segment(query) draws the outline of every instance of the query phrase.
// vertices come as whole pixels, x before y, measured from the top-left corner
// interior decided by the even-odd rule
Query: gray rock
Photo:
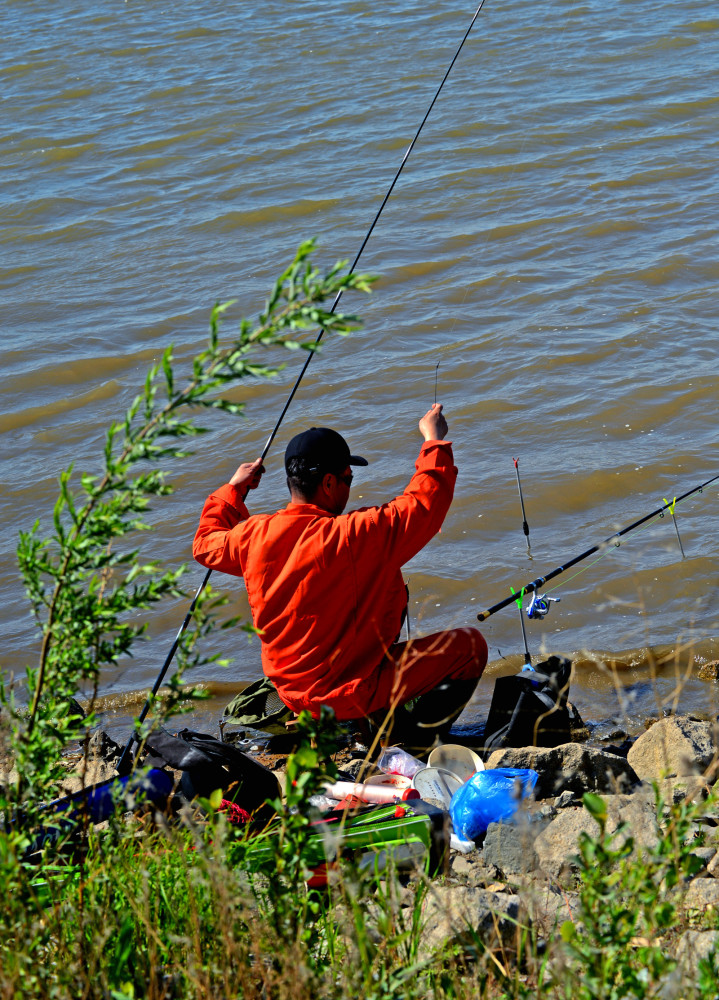
[[[687,716],[671,716],[657,722],[638,738],[629,751],[628,761],[639,777],[644,780],[651,781],[669,777],[680,777],[702,773],[716,760],[719,753],[719,731],[716,724],[692,719]]]
[[[705,869],[706,869],[716,854],[716,848],[710,846],[706,847],[696,847],[691,853],[700,860]]]
[[[117,760],[122,754],[122,749],[103,729],[96,729],[89,737],[87,743],[89,755],[99,760],[111,763]]]
[[[697,675],[698,677],[705,680],[715,680],[719,679],[719,660],[713,660],[702,665],[698,668]]]
[[[719,878],[719,851],[717,851],[707,865],[707,875]]]
[[[580,904],[578,894],[573,892],[562,890],[552,885],[535,882],[529,882],[522,889],[521,897],[523,905],[526,909],[532,925],[540,936],[547,938],[553,935],[565,920],[579,918]]]
[[[690,882],[683,899],[683,904],[686,910],[699,910],[703,912],[710,907],[716,910],[719,909],[719,880],[711,877],[700,877],[694,879]]]
[[[643,790],[649,794],[653,794],[655,784],[665,804],[676,804],[687,799],[693,800],[705,797],[712,782],[702,775],[687,775],[681,777],[675,776],[657,780],[643,782]]]
[[[556,810],[558,810],[566,808],[570,806],[576,806],[578,803],[577,797],[574,792],[567,789],[565,789],[557,798],[554,804]]]
[[[595,837],[599,832],[599,825],[585,808],[569,808],[564,810],[539,834],[534,843],[540,869],[552,878],[563,878],[577,869],[575,858],[579,853],[579,836],[583,831]],[[655,811],[651,801],[647,797],[636,795],[615,795],[604,798],[607,805],[607,832],[612,833],[623,823],[629,824],[627,832],[641,846],[653,846],[657,840]],[[620,835],[616,842],[617,846],[623,842],[624,837]]]
[[[706,959],[719,948],[719,931],[715,930],[705,931],[689,930],[684,933],[677,944],[675,956],[685,974],[691,976],[695,974],[699,961]]]
[[[451,868],[453,872],[459,875],[473,874],[477,866],[477,860],[476,856],[455,855],[452,859],[451,864]]]
[[[535,871],[538,866],[538,861],[533,842],[547,823],[521,823],[517,825],[511,824],[493,823],[488,826],[482,851],[483,860],[487,863],[493,864],[505,877],[514,874],[525,874]]]
[[[486,768],[510,767],[534,769],[540,774],[534,795],[539,799],[561,795],[565,791],[569,791],[580,798],[586,791],[613,793],[627,790],[638,783],[638,779],[632,768],[624,758],[596,748],[571,743],[552,748],[505,748],[493,752],[486,764]]]
[[[479,888],[448,887],[433,885],[425,898],[422,914],[424,931],[419,958],[426,958],[446,945],[464,945],[470,948],[476,947],[477,936],[490,949],[511,943],[515,939],[520,908],[520,899],[514,895],[494,892]]]

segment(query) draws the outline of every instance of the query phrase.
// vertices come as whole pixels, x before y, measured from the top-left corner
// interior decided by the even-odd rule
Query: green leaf
[[[560,931],[560,936],[565,943],[570,943],[576,936],[576,929],[572,920],[566,920],[561,924]]]
[[[607,809],[605,801],[598,795],[594,793],[588,792],[584,794],[582,799],[584,806],[594,819],[600,822],[606,821],[607,813]]]

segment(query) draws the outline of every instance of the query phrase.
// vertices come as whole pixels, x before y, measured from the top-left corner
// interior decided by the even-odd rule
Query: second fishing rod
[[[477,618],[480,623],[517,600],[518,593],[521,599],[526,594],[534,594],[548,582],[589,557],[605,550],[612,546],[619,546],[621,538],[653,519],[662,517],[667,510],[673,517],[675,505],[700,492],[719,479],[717,475],[676,497],[670,502],[665,500],[663,505],[626,526],[607,538],[566,561],[546,574],[527,583],[516,591],[512,588],[512,594],[478,614]]]
[[[481,0],[425,113],[411,141],[349,269],[349,274],[353,273],[394,189],[408,159],[411,154],[445,84],[486,1]],[[183,635],[192,619],[199,600],[212,574],[212,569],[207,571],[196,592],[148,697],[135,723],[136,727],[143,723],[173,661]],[[318,334],[261,453],[260,461],[265,459],[325,332],[323,327]],[[118,766],[119,774],[127,771],[132,764],[132,747],[137,737],[134,730],[128,740]],[[342,296],[340,288],[329,311],[334,314]]]

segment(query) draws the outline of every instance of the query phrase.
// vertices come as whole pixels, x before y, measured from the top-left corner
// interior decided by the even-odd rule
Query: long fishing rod
[[[547,582],[555,578],[570,568],[594,554],[607,548],[611,545],[618,545],[619,539],[653,518],[663,516],[665,510],[669,509],[673,511],[675,505],[696,493],[701,492],[707,487],[719,479],[719,475],[689,490],[669,503],[665,502],[662,506],[625,527],[600,543],[593,546],[546,574],[524,585],[519,591],[526,594],[535,592]],[[516,593],[478,614],[476,619],[484,621],[516,600]]]
[[[513,459],[515,470],[522,515],[523,521],[522,526],[523,532],[526,538],[528,555],[531,557],[531,548],[529,534],[529,528],[525,509],[524,500],[518,465],[519,465],[519,457]]]
[[[413,149],[455,63],[486,1],[481,0],[462,39],[400,164],[353,261],[348,273],[353,273]],[[212,574],[212,570],[208,569],[191,603],[153,687],[137,720],[136,725],[141,725],[148,713],[155,697],[173,660],[181,639],[191,620],[198,602]],[[274,427],[261,453],[260,460],[264,461],[307,370],[325,331],[321,327]],[[118,765],[119,774],[128,766],[131,749],[137,735],[134,731],[130,737]],[[333,314],[344,292],[340,288],[329,312]]]

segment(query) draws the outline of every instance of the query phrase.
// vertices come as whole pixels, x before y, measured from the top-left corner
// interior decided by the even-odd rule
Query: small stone
[[[711,877],[705,878],[700,877],[694,879],[688,886],[683,902],[686,909],[704,911],[710,907],[716,910],[719,906],[719,880]]]
[[[422,919],[424,930],[418,958],[420,962],[448,944],[461,946],[465,944],[474,951],[479,939],[490,949],[502,943],[508,944],[515,939],[521,902],[517,896],[494,892],[479,888],[445,887],[434,885],[427,894],[423,904]]]
[[[579,855],[579,835],[584,832],[593,837],[599,836],[599,825],[585,808],[571,807],[562,810],[554,820],[539,834],[534,843],[539,866],[544,873],[553,878],[565,878],[577,867],[575,858]],[[607,811],[607,833],[613,833],[621,824],[627,824],[628,835],[633,836],[636,842],[645,847],[653,846],[657,842],[656,816],[652,801],[646,796],[635,794],[631,795],[611,795],[604,797]],[[617,839],[615,846],[623,842],[626,835]]]
[[[716,849],[712,847],[696,847],[691,853],[700,860],[705,870],[716,854]]]
[[[624,730],[620,728],[617,728],[612,730],[602,738],[602,742],[611,742],[622,741],[628,738],[628,733]]]
[[[559,888],[550,884],[534,881],[522,890],[522,899],[527,909],[531,921],[536,930],[545,935],[556,934],[556,928],[566,920],[573,919],[580,911],[580,901],[577,893]]]
[[[557,810],[563,809],[577,804],[577,798],[574,792],[566,789],[556,798],[554,805]]]
[[[708,863],[706,867],[707,874],[712,877],[719,878],[719,851],[716,851],[712,859]]]
[[[697,675],[700,679],[707,680],[715,680],[719,679],[719,660],[714,660],[701,665],[697,671]]]
[[[455,855],[452,860],[451,866],[453,873],[462,875],[474,872],[477,862],[464,855]]]
[[[122,749],[104,730],[98,729],[93,732],[88,739],[87,745],[89,754],[94,757],[109,763],[118,759],[122,753]]]

